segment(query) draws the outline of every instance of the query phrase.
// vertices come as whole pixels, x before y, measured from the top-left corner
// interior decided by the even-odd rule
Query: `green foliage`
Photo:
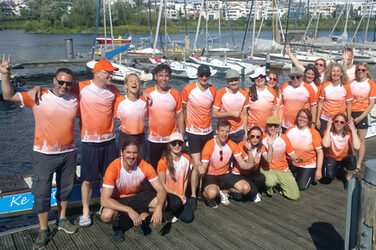
[[[96,14],[97,8],[97,1],[93,0],[78,0],[77,3],[72,6],[72,9],[69,20],[69,27],[73,28],[74,27],[80,26],[91,27],[95,25]]]

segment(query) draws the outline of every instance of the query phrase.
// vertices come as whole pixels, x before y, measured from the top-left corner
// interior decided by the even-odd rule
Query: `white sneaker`
[[[171,223],[176,223],[178,220],[178,218],[174,216],[171,220]]]
[[[87,227],[91,226],[92,222],[90,215],[81,215],[79,218],[79,226],[82,227]]]
[[[257,193],[256,196],[255,196],[251,199],[253,199],[253,202],[258,203],[256,202],[261,202],[261,197],[260,193]]]
[[[225,205],[229,205],[230,203],[229,199],[228,198],[228,194],[223,192],[221,189],[220,192],[221,204]]]

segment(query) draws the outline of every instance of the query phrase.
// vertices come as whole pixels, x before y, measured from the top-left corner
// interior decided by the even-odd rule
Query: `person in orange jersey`
[[[245,170],[252,168],[254,165],[254,161],[251,149],[251,145],[247,142],[246,146],[248,150],[248,159],[246,162],[241,155],[241,152],[237,144],[229,139],[231,124],[228,120],[219,120],[216,131],[217,135],[211,140],[206,143],[202,153],[202,161],[198,168],[200,176],[203,176],[203,195],[206,199],[206,202],[209,207],[215,208],[219,207],[214,199],[220,194],[222,204],[229,205],[228,194],[230,192],[246,195],[252,190],[249,184],[243,177],[234,175],[230,173],[230,161],[233,156],[241,168]]]
[[[162,222],[162,211],[165,207],[166,193],[153,167],[138,156],[139,145],[137,140],[130,138],[124,141],[122,148],[122,156],[113,161],[109,166],[106,171],[103,181],[101,196],[100,200],[102,208],[101,220],[106,223],[111,223],[113,227],[112,234],[113,241],[124,241],[124,231],[133,226],[140,227],[141,233],[146,234],[150,233],[149,223],[153,223],[154,228]],[[143,189],[143,182],[147,180],[152,185],[153,191]]]
[[[120,96],[118,89],[112,85],[113,72],[119,70],[106,60],[100,60],[94,66],[92,73],[94,74],[93,79],[80,82],[73,85],[72,89],[80,98],[81,139],[81,154],[82,158],[81,167],[81,172],[82,186],[81,190],[83,207],[82,214],[79,219],[79,225],[82,227],[89,227],[92,223],[89,206],[92,192],[92,183],[102,179],[108,166],[118,155],[116,145],[113,116],[114,118],[114,107],[116,99]]]
[[[243,140],[244,135],[247,130],[247,109],[249,106],[249,97],[245,90],[239,89],[240,79],[240,74],[235,70],[231,69],[226,72],[227,87],[222,88],[217,92],[215,100],[213,106],[213,117],[222,120],[227,120],[231,123],[231,128],[230,132],[229,139],[237,143]]]
[[[166,155],[159,161],[157,170],[158,176],[164,187],[167,193],[168,206],[174,216],[171,222],[176,222],[178,218],[185,223],[189,223],[193,221],[194,215],[192,207],[185,194],[188,182],[188,176],[191,164],[191,158],[186,154],[182,153],[184,141],[183,137],[180,133],[176,132],[171,135],[166,152]]]
[[[347,84],[348,78],[340,64],[336,63],[328,65],[328,74],[325,79],[327,81],[321,86],[320,90],[318,108],[317,114],[316,125],[320,132],[320,135],[323,136],[328,122],[338,113],[344,113],[351,118],[351,102],[353,98],[350,86]],[[312,113],[312,114],[314,118],[314,114]]]
[[[117,98],[115,105],[114,114],[115,118],[119,118],[119,127],[121,131],[119,136],[118,143],[118,151],[120,151],[123,143],[125,139],[130,138],[134,138],[139,142],[140,148],[139,153],[139,157],[146,160],[146,146],[144,130],[145,126],[145,119],[147,115],[147,101],[141,94],[140,79],[136,74],[132,73],[126,76],[124,80],[124,88],[127,95]]]
[[[216,90],[214,86],[209,83],[211,74],[210,67],[206,65],[199,65],[197,73],[198,81],[185,86],[182,92],[182,97],[183,107],[185,110],[186,132],[188,139],[189,149],[193,163],[193,168],[191,176],[191,196],[190,201],[194,209],[197,205],[197,186],[201,187],[197,168],[201,160],[201,152],[206,142],[213,138],[213,132],[211,115],[211,111],[216,95]],[[199,188],[198,193],[203,191]]]
[[[295,123],[295,126],[289,128],[286,132],[286,134],[292,145],[298,158],[302,159],[302,162],[293,162],[290,164],[290,168],[295,178],[299,188],[299,190],[304,190],[308,188],[311,183],[322,178],[323,152],[321,142],[321,137],[317,130],[311,127],[312,119],[312,114],[308,109],[304,108],[298,112]]]
[[[261,150],[263,146],[262,142],[263,136],[263,132],[261,128],[257,126],[253,126],[248,132],[248,139],[246,139],[251,145],[251,149],[254,160],[254,165],[251,169],[243,170],[239,165],[235,163],[232,169],[232,174],[244,176],[251,186],[251,190],[254,189],[254,191],[251,197],[254,202],[261,202],[261,197],[260,192],[265,189],[265,176],[260,173],[259,167],[261,160],[262,155]],[[248,151],[244,141],[241,141],[238,145],[242,153],[242,157],[246,160],[248,159]],[[239,199],[243,198],[243,196],[233,194],[234,199]]]
[[[325,154],[323,166],[323,177],[325,182],[329,182],[335,178],[336,178],[338,170],[340,167],[346,168],[347,172],[345,182],[344,182],[346,189],[347,185],[347,181],[351,179],[356,169],[356,160],[352,150],[358,150],[360,147],[360,140],[357,134],[355,126],[352,120],[349,120],[345,114],[340,113],[335,115],[331,121],[329,121],[322,142],[322,144],[325,149]]]
[[[319,58],[314,61],[314,65],[317,69],[320,75],[320,83],[324,83],[326,66],[326,60],[322,58]],[[301,64],[300,62],[291,51],[290,46],[289,44],[286,44],[285,50],[288,55],[293,63],[294,63],[294,65],[302,71],[306,71],[306,67]]]
[[[246,90],[249,96],[250,102],[248,109],[247,107],[248,115],[248,127],[251,128],[254,126],[259,126],[264,130],[266,125],[266,121],[269,116],[277,116],[277,97],[275,91],[271,88],[266,85],[266,80],[268,80],[266,75],[265,68],[261,67],[255,69],[254,73],[250,77],[254,83],[251,87]]]
[[[376,86],[371,74],[369,65],[366,63],[359,63],[356,68],[356,80],[350,83],[351,91],[353,95],[352,106],[352,116],[358,135],[360,139],[361,143],[359,150],[357,154],[357,172],[360,170],[364,156],[365,152],[365,138],[369,124],[369,114],[374,106],[376,97]]]
[[[303,82],[303,72],[296,68],[290,70],[289,76],[291,80],[290,82],[286,82],[279,88],[282,98],[281,103],[281,107],[283,110],[283,114],[282,127],[284,132],[290,127],[294,125],[295,120],[297,112],[302,108],[307,108],[311,110],[313,117],[316,117],[316,110],[317,98],[315,93],[312,87],[307,83]]]
[[[262,141],[263,145],[262,151],[263,157],[267,160],[262,162],[260,171],[265,177],[265,182],[266,192],[270,197],[273,193],[273,187],[278,185],[280,193],[290,200],[297,200],[300,196],[300,192],[294,177],[290,171],[286,157],[286,154],[296,163],[303,161],[298,159],[292,146],[290,141],[286,135],[280,133],[280,120],[276,117],[272,116],[267,119],[266,135]]]
[[[44,248],[52,236],[48,229],[48,218],[50,207],[52,180],[53,173],[56,172],[56,178],[57,188],[56,197],[58,205],[58,212],[57,229],[71,234],[77,232],[77,227],[66,219],[66,210],[68,201],[71,195],[75,176],[77,148],[74,143],[74,121],[79,112],[79,104],[78,97],[70,92],[73,82],[73,76],[72,71],[66,68],[61,68],[57,70],[53,79],[53,88],[50,90],[43,90],[38,104],[31,99],[28,92],[19,92],[15,93],[10,83],[11,63],[11,55],[8,60],[3,62],[0,59],[0,70],[2,77],[1,87],[4,100],[10,101],[18,104],[22,107],[30,107],[33,112],[35,120],[35,129],[32,166],[32,186],[31,191],[34,196],[33,210],[38,216],[40,229],[37,238],[33,244],[33,249],[39,249]]]
[[[177,131],[183,134],[184,132],[184,117],[181,96],[179,92],[175,89],[170,87],[169,85],[172,69],[166,64],[158,64],[153,71],[154,77],[157,83],[156,86],[150,88],[144,91],[150,95],[153,101],[149,108],[148,134],[147,138],[149,142],[150,164],[157,170],[157,165],[163,153],[167,148],[169,137],[172,133]]]

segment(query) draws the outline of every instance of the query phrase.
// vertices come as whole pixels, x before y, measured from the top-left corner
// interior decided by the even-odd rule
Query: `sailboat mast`
[[[364,39],[363,39],[365,43],[367,40],[368,32],[371,16],[371,12],[372,12],[370,7],[368,7],[369,12],[368,19],[366,27],[364,34]]]
[[[286,45],[287,43],[288,35],[288,31],[289,19],[290,13],[291,1],[289,1],[288,8],[287,20],[286,25],[285,35],[284,44],[283,56],[284,56],[286,51],[285,50]]]
[[[112,20],[111,5],[110,1],[108,1],[109,18],[110,22],[110,28],[111,36],[112,46],[112,50],[114,50],[114,38],[113,31]]]
[[[96,40],[98,29],[100,14],[101,4],[101,0],[98,0],[97,14],[96,17],[95,29],[93,38],[92,49],[91,58],[93,61],[94,57],[95,49]]]
[[[229,25],[231,33],[233,43],[233,47],[235,48],[235,44],[233,32],[231,22],[231,18],[229,12],[227,0],[225,0],[226,9],[229,22]]]
[[[205,0],[205,31],[206,29],[205,38],[205,50],[207,54],[208,51],[208,5],[207,0]]]
[[[253,56],[255,44],[255,31],[257,14],[257,0],[254,1],[256,2],[255,9],[253,17],[254,18],[253,21],[252,37],[252,43],[251,52],[251,56]]]
[[[157,27],[154,41],[153,46],[153,52],[152,56],[154,57],[155,53],[155,51],[158,39],[160,26],[162,11],[163,0],[160,0],[160,6],[158,16]]]
[[[248,15],[248,18],[246,26],[244,35],[241,48],[241,52],[245,51],[244,50],[244,47],[245,41],[247,37],[249,26],[251,18],[253,8],[254,4],[254,0],[252,0],[250,11]],[[252,45],[253,47],[253,44]]]
[[[274,42],[275,40],[275,33],[274,18],[274,0],[272,0],[272,38]]]
[[[150,0],[148,1],[149,5],[149,9],[148,7],[149,11],[149,24],[150,28],[149,26],[150,32],[150,44],[151,48],[153,46],[152,39],[153,35],[152,30],[152,25],[151,10],[151,2]]]
[[[164,21],[165,25],[164,30],[164,51],[163,49],[164,53],[164,57],[166,57],[167,45],[167,38],[168,40],[167,35],[168,37],[167,30],[167,0],[165,0],[164,3]]]
[[[204,4],[204,0],[201,0],[201,4],[199,18],[196,31],[194,43],[193,50],[196,51],[197,47],[196,48],[197,43],[198,35],[200,27],[202,13]]]
[[[104,21],[103,19],[104,31],[104,37],[105,41],[104,46],[104,51],[107,51],[107,38],[106,23],[106,0],[103,0],[103,17]]]

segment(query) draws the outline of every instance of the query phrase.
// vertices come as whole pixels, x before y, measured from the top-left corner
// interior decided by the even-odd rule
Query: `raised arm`
[[[349,120],[348,123],[348,125],[350,129],[352,137],[352,145],[355,150],[359,150],[361,144],[359,136],[358,136],[356,128],[354,124],[353,120]]]
[[[331,130],[330,132],[332,125],[333,127],[333,120],[330,120],[327,125],[324,135],[322,139],[322,146],[326,148],[329,148],[330,146],[330,134]]]
[[[20,103],[21,99],[19,95],[15,93],[12,86],[11,85],[10,81],[11,65],[11,55],[8,55],[8,60],[3,62],[0,58],[0,71],[2,76],[1,80],[1,85],[2,93],[4,100],[10,101],[16,103]]]
[[[286,44],[285,49],[286,53],[287,53],[291,60],[297,68],[304,72],[305,70],[305,68],[300,62],[294,55],[291,51],[289,44]]]

